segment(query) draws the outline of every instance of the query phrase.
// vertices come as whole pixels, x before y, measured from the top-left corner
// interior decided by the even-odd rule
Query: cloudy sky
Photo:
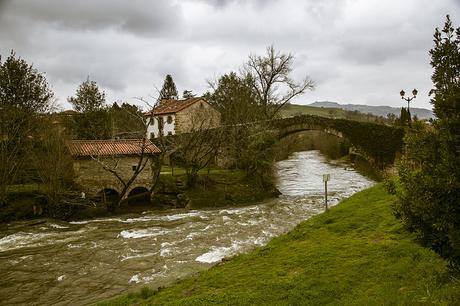
[[[186,89],[202,95],[208,88],[207,81],[215,79],[227,72],[239,70],[249,54],[263,54],[267,46],[273,44],[277,50],[292,53],[295,57],[294,78],[301,80],[306,74],[316,82],[316,89],[297,99],[294,103],[305,104],[325,100],[346,103],[399,106],[404,105],[398,95],[401,89],[412,90],[415,86],[421,93],[413,103],[414,107],[431,108],[427,94],[431,86],[428,50],[432,47],[432,35],[435,28],[443,25],[446,14],[450,14],[456,27],[460,25],[460,0],[303,0],[257,0],[253,1],[233,0],[158,0],[154,1],[92,0],[71,1],[55,0],[24,0],[18,1],[0,0],[0,53],[4,59],[12,50],[45,74],[62,108],[71,108],[65,98],[74,94],[78,85],[88,77],[96,81],[105,92],[109,103],[118,100],[136,103],[136,97],[148,98],[157,94],[156,88],[161,88],[165,75],[171,74],[180,92]]]

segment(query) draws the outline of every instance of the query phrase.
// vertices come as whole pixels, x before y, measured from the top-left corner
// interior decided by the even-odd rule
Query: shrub
[[[400,178],[401,186],[397,193],[399,201],[395,208],[396,215],[403,220],[407,226],[418,234],[424,244],[430,247],[449,260],[452,266],[460,268],[460,208],[459,204],[460,194],[460,83],[460,28],[454,29],[448,16],[443,31],[436,30],[434,37],[435,47],[430,51],[431,57],[431,63],[434,69],[432,79],[435,86],[434,97],[431,101],[434,106],[435,113],[438,118],[434,123],[434,128],[415,122],[405,137],[405,152],[398,169]]]

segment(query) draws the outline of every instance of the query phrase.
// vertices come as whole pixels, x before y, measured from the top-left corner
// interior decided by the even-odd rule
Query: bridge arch
[[[330,128],[325,128],[321,126],[296,126],[288,129],[284,129],[278,132],[278,138],[280,139],[284,138],[293,134],[299,133],[307,131],[320,131],[330,135],[335,136],[339,138],[346,138],[342,133],[334,129]]]
[[[127,197],[129,197],[133,196],[138,195],[149,192],[149,189],[147,187],[143,186],[137,186],[133,188],[129,191]]]
[[[381,124],[340,119],[334,119],[310,115],[299,116],[274,120],[271,124],[278,136],[278,140],[286,136],[298,132],[310,130],[319,130],[348,140],[353,147],[355,152],[359,152],[365,158],[382,168],[393,163],[397,153],[402,151],[404,131],[402,128],[398,128]]]
[[[149,192],[149,191],[151,188],[150,184],[144,183],[140,183],[142,182],[132,184],[126,192],[124,197],[123,200],[129,197],[137,195],[142,193]]]
[[[108,203],[116,203],[120,195],[120,192],[115,187],[111,186],[106,186],[97,192],[96,197],[105,205]]]

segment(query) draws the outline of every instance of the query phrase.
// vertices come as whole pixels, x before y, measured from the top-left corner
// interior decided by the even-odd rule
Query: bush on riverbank
[[[436,29],[434,36],[434,46],[430,51],[433,73],[432,78],[434,87],[430,92],[434,93],[431,100],[436,118],[432,125],[426,125],[420,122],[414,122],[408,129],[405,139],[404,154],[398,167],[399,183],[395,190],[399,200],[395,208],[395,213],[407,227],[416,233],[426,246],[431,248],[450,261],[453,266],[460,271],[460,158],[459,154],[460,144],[460,27],[455,28],[448,15],[442,30]]]
[[[204,171],[200,174],[196,185],[192,188],[185,188],[181,191],[176,185],[176,181],[181,185],[185,185],[185,176],[181,174],[180,169],[175,169],[175,176],[169,175],[163,172],[158,183],[160,192],[156,197],[162,199],[168,194],[172,194],[182,192],[190,201],[188,207],[193,209],[204,208],[212,208],[228,206],[238,206],[251,204],[271,197],[278,196],[279,192],[274,187],[270,188],[263,188],[257,181],[247,177],[245,171],[236,169],[232,170],[213,170],[208,173]]]
[[[298,226],[287,234],[274,239],[266,246],[244,255],[237,256],[211,269],[179,282],[170,287],[159,290],[144,289],[141,293],[135,293],[101,304],[108,305],[152,304],[157,305],[226,305],[230,304],[247,305],[282,305],[305,304],[317,305],[330,304],[348,305],[417,304],[454,304],[460,300],[460,279],[446,268],[446,262],[433,252],[420,246],[415,240],[415,236],[405,231],[392,214],[391,206],[396,198],[386,192],[381,184],[355,195],[323,214],[314,217]]]
[[[18,220],[31,219],[39,217],[36,212],[34,215],[34,204],[36,207],[40,203],[39,196],[36,192],[24,191],[26,192],[16,193],[10,194],[8,201],[4,206],[0,207],[0,222],[6,222]]]
[[[248,205],[280,194],[275,187],[269,188],[263,188],[257,181],[247,177],[244,170],[228,170],[212,169],[208,174],[207,169],[200,171],[196,186],[188,189],[185,185],[185,171],[180,168],[175,168],[173,176],[170,167],[164,167],[151,204],[149,198],[142,194],[131,197],[121,203],[122,205],[115,214],[140,213],[147,210],[160,209],[166,209],[174,207],[180,208],[186,206],[193,209]],[[51,216],[46,209],[46,198],[39,189],[39,185],[25,185],[17,188],[16,192],[10,195],[9,200],[5,206],[0,207],[0,222],[8,222],[12,221],[47,217]],[[77,220],[97,218],[112,215],[104,206],[90,207],[81,206],[74,209],[71,215],[66,215],[66,219]]]
[[[258,181],[246,176],[243,170],[237,170],[227,171],[223,170],[219,173],[214,173],[205,178],[204,182],[186,192],[187,196],[191,199],[191,208],[195,209],[209,207],[237,206],[246,205],[261,201],[267,198],[279,196],[279,192],[274,186],[267,188],[260,185]],[[227,173],[223,175],[222,171]]]

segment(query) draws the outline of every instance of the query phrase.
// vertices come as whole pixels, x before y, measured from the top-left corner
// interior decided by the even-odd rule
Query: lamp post
[[[402,99],[406,101],[407,101],[408,122],[408,126],[410,126],[411,118],[409,105],[411,100],[415,99],[418,92],[417,89],[414,88],[412,92],[413,95],[414,96],[405,98],[405,94],[404,90],[401,90],[400,93]]]

